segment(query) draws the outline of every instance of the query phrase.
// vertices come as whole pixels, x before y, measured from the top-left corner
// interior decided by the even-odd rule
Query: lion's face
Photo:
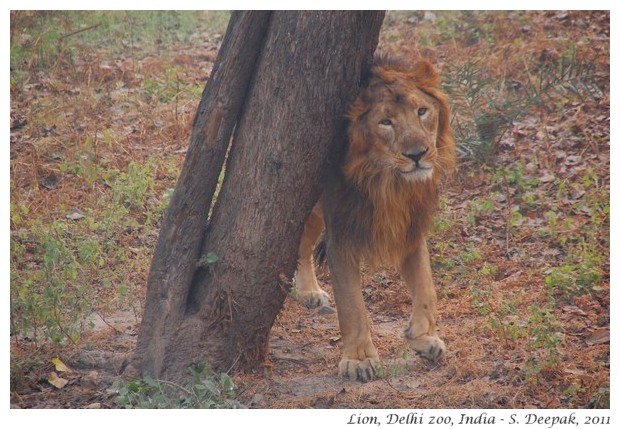
[[[436,144],[439,119],[437,102],[433,98],[416,88],[410,89],[402,88],[403,85],[389,85],[379,82],[375,87],[368,89],[372,92],[371,97],[375,100],[366,116],[360,119],[359,124],[369,138],[365,140],[369,145],[368,149],[372,154],[372,160],[380,166],[391,170],[410,180],[425,180],[431,178],[435,159],[437,155]]]
[[[452,150],[449,146],[453,144],[448,122],[449,115],[445,97],[436,88],[439,79],[437,74],[429,63],[419,63],[412,69],[406,70],[378,67],[373,70],[368,86],[364,88],[350,110],[350,144],[344,171],[353,179],[357,176],[367,177],[386,173],[400,177],[408,181],[425,181],[431,179],[438,170],[449,169],[450,166],[442,164],[442,160],[452,158],[441,154],[442,150]]]

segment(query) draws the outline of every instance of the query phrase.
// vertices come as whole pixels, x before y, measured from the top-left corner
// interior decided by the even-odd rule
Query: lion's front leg
[[[374,378],[379,364],[379,356],[371,338],[370,324],[363,299],[361,288],[360,265],[359,260],[349,253],[338,249],[328,244],[327,255],[330,268],[339,323],[343,345],[343,355],[339,365],[339,373],[341,377],[362,381],[368,381]]]
[[[436,292],[433,283],[429,255],[425,237],[421,237],[414,251],[408,254],[404,259],[401,266],[401,274],[411,295],[413,306],[412,313],[405,335],[412,348],[423,357],[433,361],[439,360],[445,353],[445,344],[436,334]]]

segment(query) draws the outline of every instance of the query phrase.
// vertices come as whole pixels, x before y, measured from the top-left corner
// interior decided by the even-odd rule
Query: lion
[[[329,171],[324,192],[306,220],[299,248],[299,256],[295,279],[297,298],[308,307],[329,305],[330,297],[318,284],[313,259],[313,252],[324,231],[324,241],[343,346],[338,375],[349,379],[367,381],[376,377],[380,363],[379,356],[371,338],[371,328],[362,295],[360,269],[363,260],[370,268],[387,265],[398,269],[412,299],[412,312],[404,334],[412,349],[425,358],[435,361],[445,355],[445,343],[436,335],[436,293],[433,282],[426,238],[438,203],[438,190],[442,177],[453,171],[456,157],[447,96],[439,89],[440,77],[434,67],[424,59],[410,65],[394,58],[376,57],[364,86],[348,110],[348,142],[343,158]]]

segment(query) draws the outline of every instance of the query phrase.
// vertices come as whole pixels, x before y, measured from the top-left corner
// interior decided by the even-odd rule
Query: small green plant
[[[515,302],[511,301],[497,301],[493,299],[495,294],[492,287],[479,286],[472,289],[472,306],[483,316],[487,317],[487,326],[501,339],[506,343],[517,340],[527,335],[522,324],[514,316],[517,312],[517,306]],[[496,268],[485,263],[479,273],[484,277],[493,276],[496,270]]]
[[[463,265],[467,266],[477,261],[481,261],[483,258],[483,256],[479,249],[472,245],[473,246],[468,246],[459,254],[459,258]]]
[[[561,264],[545,268],[543,272],[548,293],[555,299],[570,303],[575,297],[586,294],[595,294],[605,275],[605,266],[607,262],[605,249],[609,249],[609,191],[599,186],[599,177],[589,168],[582,177],[581,182],[570,185],[565,182],[558,182],[557,199],[562,201],[570,207],[560,212],[555,208],[551,208],[544,213],[546,224],[540,231],[541,235],[554,241],[556,247],[562,254]],[[571,211],[587,217],[589,221],[586,228],[581,227],[582,223],[570,215]],[[571,198],[571,189],[578,194],[578,198]]]
[[[594,61],[583,61],[578,58],[577,49],[574,44],[557,57],[551,55],[547,56],[543,55],[538,59],[530,59],[524,60],[524,67],[528,75],[528,84],[523,87],[524,94],[532,103],[551,111],[556,105],[561,104],[570,96],[578,98],[583,101],[590,99],[598,99],[604,94],[596,82]],[[528,64],[536,64],[537,68],[533,69]]]
[[[529,319],[528,330],[531,341],[531,346],[535,348],[546,348],[549,352],[549,363],[557,363],[558,353],[555,353],[559,347],[560,341],[558,334],[560,327],[559,323],[552,311],[552,307],[528,306]]]
[[[489,75],[479,59],[471,59],[449,74],[445,87],[450,96],[454,107],[455,115],[452,122],[453,128],[459,142],[458,149],[462,155],[485,159],[493,154],[496,142],[515,121],[526,114],[530,106],[520,100],[515,91],[507,91],[504,82]]]
[[[153,186],[153,161],[149,160],[146,164],[142,165],[134,163],[130,163],[126,172],[120,172],[112,183],[113,195],[112,194],[113,203],[117,205],[122,205],[130,209],[138,210],[144,207],[146,197]]]
[[[551,299],[545,307],[534,305],[528,307],[528,312],[527,337],[529,340],[527,347],[530,357],[526,364],[525,371],[527,379],[533,379],[542,371],[555,366],[560,363],[561,354],[561,338],[560,334],[561,326],[557,319],[553,313],[553,302]]]
[[[602,199],[602,203],[597,200],[585,203],[591,208],[590,210],[593,227],[575,232],[571,235],[561,234],[557,231],[560,227],[556,216],[547,211],[548,226],[547,231],[555,233],[552,237],[556,238],[564,253],[563,264],[545,269],[545,284],[551,296],[561,300],[570,302],[573,298],[585,294],[594,294],[603,279],[606,260],[604,255],[601,251],[601,240],[597,237],[609,228],[607,211],[608,205],[608,200]],[[568,222],[563,222],[562,229],[570,230]],[[606,233],[603,237],[609,237]],[[603,206],[595,207],[599,204]]]
[[[490,215],[496,211],[496,207],[495,202],[491,199],[482,199],[476,198],[470,202],[469,209],[466,215],[467,222],[473,225],[477,224],[480,216]]]
[[[201,257],[199,261],[200,266],[204,268],[211,267],[219,260],[219,258],[216,254],[212,252],[208,252]]]
[[[561,325],[553,314],[554,302],[550,297],[543,306],[533,305],[527,306],[527,314],[519,316],[519,306],[520,298],[499,301],[494,298],[496,294],[491,286],[484,286],[484,282],[480,281],[477,287],[472,287],[472,306],[483,316],[487,318],[487,326],[501,339],[508,345],[526,340],[526,348],[529,358],[526,364],[525,373],[527,379],[531,379],[545,369],[558,364],[561,356]],[[489,271],[486,264],[479,274],[486,276],[492,275],[493,270]]]
[[[151,160],[145,164],[130,163],[125,173],[110,169],[102,176],[103,166],[86,157],[79,160],[78,176],[90,187],[100,183],[105,183],[109,192],[102,195],[101,201],[104,208],[97,212],[87,211],[78,218],[69,216],[51,221],[47,220],[31,220],[29,207],[16,201],[11,203],[11,275],[11,299],[10,308],[12,333],[29,337],[37,344],[42,340],[50,340],[59,343],[65,340],[77,342],[83,331],[89,327],[88,317],[92,312],[110,307],[109,303],[97,299],[99,290],[104,290],[108,297],[115,296],[116,303],[135,308],[133,301],[137,293],[126,286],[126,277],[122,271],[126,266],[109,262],[124,263],[131,259],[127,255],[128,251],[139,252],[119,245],[120,235],[140,229],[140,223],[138,219],[147,208],[146,224],[156,221],[156,215],[150,215],[147,199],[153,192],[153,170]],[[153,210],[160,213],[164,210],[158,204]],[[110,270],[110,266],[117,267],[118,272]],[[88,170],[93,174],[83,176]],[[117,291],[110,291],[113,284]]]
[[[523,192],[535,190],[539,186],[540,180],[536,177],[532,177],[526,173],[525,164],[520,160],[505,166],[498,166],[495,170],[493,176],[493,181],[510,186],[515,187],[518,192]],[[533,160],[534,164],[537,161]]]
[[[595,409],[610,409],[610,391],[609,387],[603,387],[605,388],[600,388],[593,394],[588,403],[586,408]]]
[[[442,235],[446,234],[450,231],[455,220],[444,213],[448,206],[449,208],[449,203],[448,199],[445,195],[441,195],[439,202],[439,211],[437,215],[434,219],[433,235],[438,234]]]
[[[144,96],[147,101],[154,101],[158,103],[176,103],[183,93],[188,93],[191,97],[199,99],[203,86],[194,84],[190,85],[183,83],[179,76],[185,72],[179,68],[168,68],[163,76],[154,76],[145,80],[143,84],[144,92]]]
[[[586,390],[581,383],[577,382],[578,383],[572,383],[569,387],[565,389],[562,393],[567,399],[569,406],[572,405],[574,398],[580,398],[586,391]]]
[[[602,275],[600,267],[601,262],[599,257],[593,255],[581,261],[581,263],[567,264],[557,267],[549,269],[545,279],[546,286],[551,294],[557,298],[565,300],[570,302],[574,298],[581,295],[593,293],[602,279]]]
[[[57,220],[45,228],[35,225],[27,236],[18,234],[11,238],[11,258],[18,262],[26,251],[31,248],[37,261],[28,270],[21,266],[11,265],[11,327],[13,332],[31,336],[35,343],[42,337],[59,343],[65,338],[75,343],[82,330],[85,318],[93,308],[94,298],[94,289],[85,281],[102,262],[98,242],[88,237],[74,237],[67,222]]]
[[[191,368],[192,381],[186,385],[182,385],[166,381],[156,380],[148,375],[139,380],[127,381],[120,381],[116,383],[117,394],[116,403],[123,408],[154,408],[165,409],[172,408],[191,409],[242,408],[241,404],[235,400],[236,394],[234,383],[230,377],[224,373],[216,374],[209,364],[205,363]]]
[[[406,373],[406,369],[405,365],[408,355],[408,348],[403,350],[403,351],[401,360],[392,363],[388,363],[384,361],[380,362],[380,364],[375,367],[375,377],[378,379],[387,379],[401,376]]]

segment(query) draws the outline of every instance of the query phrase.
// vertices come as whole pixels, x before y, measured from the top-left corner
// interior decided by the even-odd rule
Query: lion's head
[[[378,58],[370,73],[367,85],[354,102],[349,111],[349,146],[344,168],[345,176],[354,183],[360,184],[381,177],[381,181],[436,182],[442,173],[451,172],[454,167],[455,146],[449,121],[450,117],[447,97],[439,90],[440,77],[431,64],[423,60],[408,67],[399,62],[385,58]]]

